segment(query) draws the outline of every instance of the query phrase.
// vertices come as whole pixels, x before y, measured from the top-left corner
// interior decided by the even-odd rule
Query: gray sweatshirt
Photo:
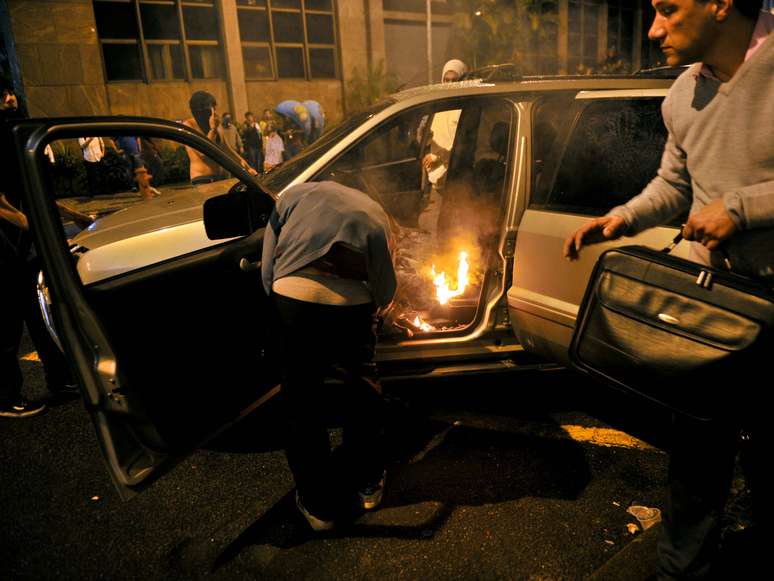
[[[738,230],[724,245],[735,271],[764,278],[774,283],[774,34],[770,34],[765,41],[726,84],[699,74],[701,64],[694,64],[675,81],[662,105],[662,112],[668,135],[658,174],[641,193],[626,204],[613,209],[608,214],[623,217],[628,226],[626,235],[633,235],[649,228],[669,221],[688,209],[693,213],[715,200],[722,199]],[[692,259],[705,264],[722,266],[722,254],[711,252],[695,241],[692,245]]]
[[[262,278],[265,291],[269,295],[274,281],[291,274],[325,256],[337,242],[365,256],[369,288],[377,306],[386,306],[391,302],[396,289],[396,279],[390,250],[388,218],[381,206],[362,192],[331,181],[305,183],[291,187],[283,192],[273,212],[265,232],[262,254]]]

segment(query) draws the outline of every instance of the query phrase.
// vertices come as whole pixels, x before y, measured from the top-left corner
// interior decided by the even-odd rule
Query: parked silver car
[[[424,377],[511,372],[548,361],[564,364],[579,304],[598,254],[616,244],[631,243],[632,239],[588,248],[577,263],[562,258],[562,241],[591,216],[600,215],[633,196],[655,175],[666,135],[659,108],[672,79],[623,77],[540,79],[501,83],[465,82],[424,87],[400,93],[342,123],[258,182],[216,146],[180,125],[149,119],[114,118],[28,121],[15,129],[31,187],[27,194],[46,271],[47,313],[79,375],[113,479],[125,494],[141,488],[183,451],[273,395],[278,390],[268,322],[268,303],[260,284],[260,252],[263,230],[275,200],[288,186],[308,181],[332,180],[357,188],[381,203],[393,219],[400,289],[396,305],[382,328],[377,360],[386,377]],[[205,185],[163,189],[163,197],[101,219],[66,247],[39,154],[50,141],[99,134],[146,135],[199,150],[234,177]],[[673,239],[675,230],[666,226],[641,234],[633,242],[658,247]],[[430,152],[437,153],[434,165],[425,163]],[[511,374],[502,381],[518,383]]]

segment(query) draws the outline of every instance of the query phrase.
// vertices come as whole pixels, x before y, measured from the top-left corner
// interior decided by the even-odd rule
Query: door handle
[[[250,261],[245,258],[241,258],[239,263],[239,267],[242,272],[252,272],[260,270],[262,264],[261,261],[257,261],[253,262]]]

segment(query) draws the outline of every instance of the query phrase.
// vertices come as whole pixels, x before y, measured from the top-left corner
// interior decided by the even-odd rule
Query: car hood
[[[229,180],[194,186],[188,184],[164,187],[162,195],[149,201],[140,201],[97,220],[89,227],[76,235],[72,240],[75,244],[90,250],[145,234],[203,220],[203,204],[208,199],[226,192],[233,184],[239,182],[235,177]]]

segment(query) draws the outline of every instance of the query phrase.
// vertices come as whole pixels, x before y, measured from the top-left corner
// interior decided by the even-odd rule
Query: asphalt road
[[[193,454],[144,493],[127,502],[121,501],[103,467],[90,421],[79,400],[60,403],[41,416],[24,420],[0,419],[0,579],[193,579],[204,578],[227,579],[644,579],[653,572],[654,528],[643,534],[626,510],[630,504],[662,507],[667,457],[661,452],[574,409],[589,409],[631,419],[633,432],[658,432],[659,416],[589,392],[571,373],[542,371],[482,381],[387,385],[392,401],[390,436],[392,457],[384,506],[344,529],[315,537],[298,522],[292,502],[292,481],[281,450],[275,409],[271,403],[208,447]],[[23,361],[28,396],[45,397],[39,362]]]

